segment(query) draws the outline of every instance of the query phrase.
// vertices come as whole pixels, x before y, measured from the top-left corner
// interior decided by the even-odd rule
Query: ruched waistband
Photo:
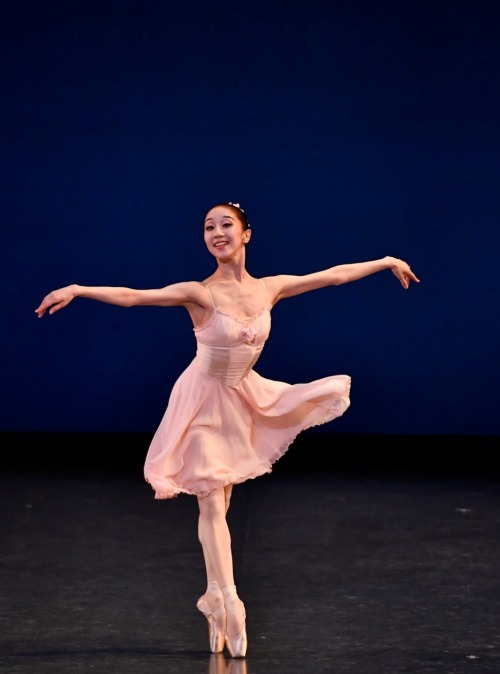
[[[250,371],[257,361],[259,357],[264,345],[243,344],[231,347],[217,347],[208,345],[198,342],[196,357],[196,361],[201,371],[222,381],[229,386],[236,386],[241,380]]]

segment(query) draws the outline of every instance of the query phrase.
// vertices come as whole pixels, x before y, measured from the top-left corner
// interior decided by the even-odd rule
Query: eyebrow
[[[221,217],[224,218],[228,218],[232,220],[234,219],[233,216],[228,214],[228,215],[225,214]],[[214,218],[206,218],[205,223],[209,222],[214,220]]]

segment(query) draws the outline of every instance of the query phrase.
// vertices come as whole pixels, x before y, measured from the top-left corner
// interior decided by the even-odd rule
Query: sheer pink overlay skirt
[[[266,379],[252,369],[236,384],[229,385],[221,378],[209,373],[203,358],[195,358],[174,384],[167,408],[149,447],[144,467],[145,480],[154,488],[156,499],[168,499],[184,493],[202,496],[219,487],[232,483],[239,483],[271,471],[273,463],[282,456],[299,433],[307,428],[328,422],[342,415],[349,408],[350,376],[341,374],[327,377],[307,383],[292,384]]]

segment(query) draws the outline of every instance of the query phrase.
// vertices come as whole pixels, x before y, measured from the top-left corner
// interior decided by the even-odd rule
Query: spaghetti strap
[[[206,288],[209,294],[213,308],[214,309],[218,308],[217,307],[215,303],[213,295],[210,289],[208,284],[203,284]]]

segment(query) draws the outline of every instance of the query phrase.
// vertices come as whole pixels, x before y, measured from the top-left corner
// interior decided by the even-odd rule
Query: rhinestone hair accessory
[[[235,208],[236,208],[245,214],[245,218],[246,220],[246,215],[244,210],[239,203],[235,202],[228,202],[228,205],[230,205]],[[251,226],[247,219],[247,225],[250,230]]]

